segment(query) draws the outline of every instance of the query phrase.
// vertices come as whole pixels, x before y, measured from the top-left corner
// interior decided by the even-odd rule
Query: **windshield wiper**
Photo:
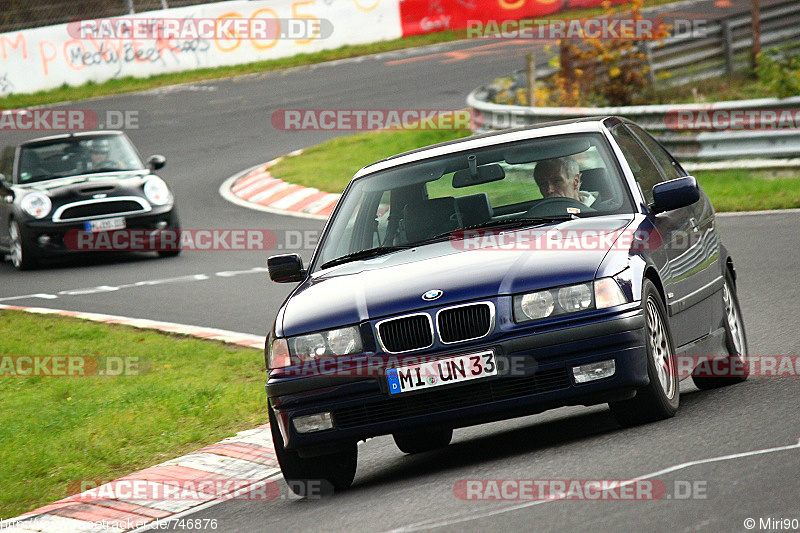
[[[572,220],[580,218],[571,213],[570,214],[542,217],[533,217],[492,220],[486,222],[447,231],[425,240],[413,244],[418,244],[432,242],[440,239],[472,230],[502,227],[521,227],[539,224]]]
[[[322,264],[319,268],[324,269],[349,262],[360,260],[387,254],[392,252],[410,248],[413,246],[407,245],[400,245],[396,246],[384,246],[361,250],[334,259]]]

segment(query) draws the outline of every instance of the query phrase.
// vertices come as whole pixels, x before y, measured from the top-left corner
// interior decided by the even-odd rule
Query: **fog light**
[[[50,243],[51,239],[49,235],[43,234],[45,235],[40,235],[37,240],[39,244],[40,245],[45,246],[43,245],[47,245]]]
[[[166,221],[160,221],[155,224],[155,229],[159,230],[164,229],[168,227],[168,222]]]
[[[330,412],[324,412],[311,415],[301,416],[293,419],[294,426],[298,433],[308,433],[332,429],[333,425]]]
[[[615,361],[613,359],[572,367],[572,371],[576,384],[584,383],[613,376],[615,373]]]

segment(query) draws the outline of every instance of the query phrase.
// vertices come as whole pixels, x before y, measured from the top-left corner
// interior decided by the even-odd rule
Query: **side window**
[[[4,174],[7,180],[11,180],[13,178],[12,174],[13,170],[13,162],[15,151],[15,147],[11,146],[6,146],[0,154],[0,173]]]
[[[627,130],[623,124],[619,124],[611,129],[611,134],[619,145],[628,162],[645,199],[649,203],[653,202],[652,190],[653,186],[663,181],[663,177],[652,160],[630,131]]]
[[[630,128],[637,136],[654,157],[665,175],[667,180],[675,179],[683,176],[683,172],[669,153],[654,139],[646,132],[637,126],[629,125]]]

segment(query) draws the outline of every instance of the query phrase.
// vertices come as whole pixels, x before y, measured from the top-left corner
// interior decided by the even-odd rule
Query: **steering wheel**
[[[540,217],[564,215],[569,213],[568,208],[573,208],[578,209],[578,213],[591,212],[595,210],[579,201],[572,198],[562,197],[555,197],[544,199],[539,201],[524,214],[523,217]]]

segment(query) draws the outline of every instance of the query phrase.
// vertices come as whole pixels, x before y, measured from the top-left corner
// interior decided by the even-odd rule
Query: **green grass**
[[[53,317],[3,310],[0,314],[0,355],[66,355],[139,357],[146,374],[135,376],[101,377],[0,377],[0,507],[0,517],[10,517],[67,496],[71,481],[116,478],[178,456],[267,421],[262,351],[126,327],[94,323],[63,317]]]
[[[470,132],[465,130],[447,130],[427,131],[407,130],[393,131],[364,132],[327,141],[307,149],[301,155],[285,158],[270,170],[273,175],[289,182],[314,187],[327,192],[341,192],[355,172],[365,165],[395,154],[431,144],[468,136]],[[712,171],[698,171],[694,174],[708,194],[717,211],[731,211],[776,209],[800,207],[800,170],[781,171],[716,170]]]
[[[332,50],[327,50],[309,54],[299,54],[295,56],[240,65],[199,69],[190,71],[157,75],[146,78],[123,77],[98,84],[91,82],[77,87],[63,86],[57,89],[42,91],[32,94],[13,94],[0,99],[0,109],[21,108],[67,101],[72,101],[149,89],[178,84],[217,79],[314,64],[341,59],[453,41],[466,38],[466,30],[459,30],[426,34],[360,45],[348,45]],[[582,18],[600,15],[603,11],[600,7],[568,11],[552,15],[551,18]],[[645,0],[645,8],[672,3],[678,0]]]

